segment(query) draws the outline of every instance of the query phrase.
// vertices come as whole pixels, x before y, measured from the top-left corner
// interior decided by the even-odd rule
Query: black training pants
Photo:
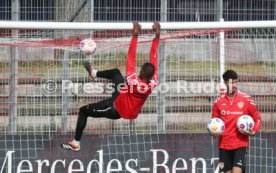
[[[96,103],[89,104],[84,106],[79,109],[79,114],[77,122],[75,137],[75,140],[80,141],[81,139],[82,134],[87,122],[87,119],[90,115],[90,117],[99,118],[103,118],[101,117],[112,119],[118,119],[121,117],[120,116],[115,109],[113,103],[118,95],[119,95],[120,90],[119,86],[123,86],[122,83],[124,83],[124,80],[120,70],[116,69],[110,69],[112,70],[98,71],[97,73],[97,77],[99,77],[109,79],[112,81],[113,85],[114,92],[112,93],[112,97],[106,100],[101,101]]]

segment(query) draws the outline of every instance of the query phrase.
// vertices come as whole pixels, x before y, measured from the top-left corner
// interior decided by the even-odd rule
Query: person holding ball
[[[247,151],[249,146],[249,136],[253,136],[257,133],[261,126],[262,121],[259,113],[252,97],[247,94],[240,92],[237,88],[238,80],[237,82],[238,76],[236,72],[232,70],[227,70],[223,75],[223,79],[227,89],[226,93],[221,94],[216,100],[213,106],[212,111],[212,118],[219,118],[223,120],[225,124],[224,132],[220,135],[212,135],[219,138],[219,163],[220,173],[245,173]],[[252,117],[254,121],[254,127],[245,129],[238,129],[237,124],[238,118],[244,115],[248,115]]]

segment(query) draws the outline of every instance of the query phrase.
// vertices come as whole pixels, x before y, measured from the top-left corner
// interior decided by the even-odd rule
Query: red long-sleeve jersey
[[[157,55],[159,43],[159,39],[155,38],[152,43],[150,54],[150,63],[154,65],[155,69],[154,74],[149,83],[145,82],[138,77],[136,73],[136,56],[137,42],[137,38],[132,38],[128,53],[126,65],[126,70],[127,80],[124,86],[120,91],[120,93],[114,102],[114,106],[115,108],[122,118],[129,119],[136,119],[143,105],[147,98],[151,93],[153,89],[157,86],[158,82],[158,60]]]
[[[253,131],[257,132],[261,126],[261,118],[259,113],[254,102],[253,98],[248,95],[237,90],[233,98],[228,97],[226,93],[218,97],[213,106],[212,114],[212,118],[216,117],[220,118],[224,121],[225,125],[225,129],[223,133],[219,139],[219,148],[230,150],[242,147],[249,147],[249,136],[243,134],[239,132],[236,126],[237,121],[240,116],[245,115],[249,115],[253,118],[255,125]]]

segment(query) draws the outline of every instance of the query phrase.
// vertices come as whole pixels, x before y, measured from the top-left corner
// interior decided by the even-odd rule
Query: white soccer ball
[[[237,127],[239,131],[243,130],[247,130],[255,128],[254,127],[254,121],[251,116],[247,115],[242,115],[244,116],[239,117],[237,123]]]
[[[221,135],[223,132],[225,128],[225,123],[219,118],[213,118],[209,120],[207,126],[209,132],[213,135]]]
[[[87,55],[91,55],[91,54],[95,53],[95,52],[97,48],[96,42],[91,38],[87,38],[83,40],[80,42],[80,48],[81,52],[82,52]]]

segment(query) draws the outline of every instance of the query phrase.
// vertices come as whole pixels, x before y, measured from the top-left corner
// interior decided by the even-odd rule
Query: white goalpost
[[[218,153],[217,146],[217,140],[213,140],[206,131],[206,124],[211,115],[212,105],[219,94],[222,73],[229,68],[239,72],[239,90],[247,93],[254,98],[262,117],[263,123],[260,133],[250,139],[250,147],[247,165],[247,172],[254,173],[270,173],[276,170],[275,144],[276,102],[275,88],[276,58],[276,21],[215,22],[161,22],[162,32],[159,53],[159,65],[163,63],[166,68],[160,68],[159,77],[165,79],[147,99],[137,119],[131,121],[122,119],[116,121],[100,118],[89,118],[81,143],[82,149],[80,153],[70,153],[61,149],[58,144],[71,140],[74,136],[79,107],[90,103],[94,103],[110,97],[109,81],[102,79],[91,81],[83,67],[83,62],[88,60],[97,70],[104,70],[118,67],[125,76],[125,65],[127,52],[131,38],[132,23],[24,22],[0,21],[0,147],[0,171],[15,172],[21,160],[28,159],[33,166],[34,172],[65,172],[71,168],[81,171],[80,161],[84,166],[83,172],[107,172],[111,170],[122,172],[173,172],[173,167],[179,170],[196,173],[209,173],[218,171],[217,162]],[[152,23],[142,23],[142,31],[138,38],[137,61],[137,73],[143,63],[148,62],[151,42],[155,35],[151,33]],[[93,30],[92,36],[97,44],[97,52],[91,56],[84,56],[79,49],[79,44],[82,39],[90,37]],[[16,151],[11,157],[13,163],[12,168],[1,164],[8,160],[7,151]],[[49,164],[35,165],[37,160],[47,159]],[[159,97],[164,97],[164,102],[158,102]],[[77,166],[72,163],[75,159],[79,160]],[[28,170],[27,164],[21,168]],[[64,160],[58,163],[54,164],[56,160]],[[163,130],[158,129],[161,123]]]
[[[82,22],[81,23],[75,22],[35,22],[13,21],[0,21],[0,28],[5,29],[3,28],[16,29],[39,29],[72,30],[130,30],[132,27],[132,23],[128,22],[127,23],[117,22],[112,23],[112,22],[105,23],[103,22],[86,22],[88,23]],[[249,28],[275,28],[276,26],[275,21],[271,21],[267,20],[267,21],[248,21],[214,22],[163,22],[165,23],[160,22],[163,30],[173,30],[194,29],[226,29]],[[142,29],[152,29],[152,23],[148,22],[141,22]]]

